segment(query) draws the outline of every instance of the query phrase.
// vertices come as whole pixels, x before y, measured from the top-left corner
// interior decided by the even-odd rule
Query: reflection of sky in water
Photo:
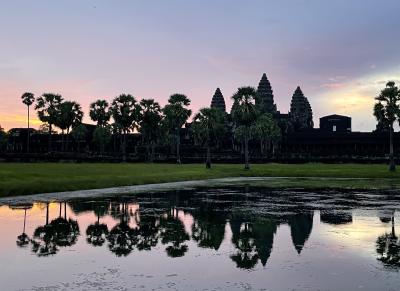
[[[400,284],[400,274],[398,270],[389,270],[377,259],[376,242],[379,236],[393,231],[390,216],[394,211],[385,212],[388,222],[384,223],[380,220],[381,210],[373,209],[334,210],[298,209],[283,217],[248,214],[239,212],[231,205],[225,208],[202,199],[166,203],[160,198],[156,207],[147,201],[129,202],[124,209],[120,204],[114,203],[125,215],[114,212],[110,214],[110,208],[102,212],[103,216],[99,218],[100,224],[106,224],[110,231],[128,216],[128,225],[133,229],[138,229],[153,217],[159,235],[165,227],[170,233],[164,233],[164,239],[172,233],[182,239],[178,246],[186,245],[188,250],[173,258],[167,255],[167,246],[174,246],[171,242],[163,244],[160,236],[157,243],[148,250],[139,251],[136,246],[127,256],[118,257],[108,249],[108,241],[101,246],[95,247],[87,243],[86,229],[98,219],[94,212],[79,208],[79,203],[67,205],[66,217],[78,221],[80,232],[76,243],[71,246],[61,247],[55,255],[39,257],[32,251],[32,244],[22,248],[17,247],[16,240],[23,230],[24,210],[0,206],[0,280],[0,290],[13,290],[43,288],[47,290],[80,290],[117,289],[121,290],[142,289],[175,289],[184,290],[221,288],[229,290],[250,288],[272,290],[285,290],[289,289],[304,290],[396,290]],[[27,212],[25,233],[32,238],[36,228],[46,223],[46,204],[35,203]],[[59,216],[60,210],[58,203],[49,203],[49,223]],[[255,206],[263,206],[262,202],[251,199]],[[249,260],[243,264],[243,253],[247,254]],[[396,232],[400,233],[400,228],[396,226]],[[64,217],[64,207],[60,213]],[[215,213],[215,207],[221,212]],[[222,240],[215,239],[220,235]],[[240,248],[243,252],[238,256]]]

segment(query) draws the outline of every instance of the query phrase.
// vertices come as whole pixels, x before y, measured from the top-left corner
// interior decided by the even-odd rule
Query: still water
[[[26,203],[0,206],[0,290],[400,290],[400,251],[399,228],[400,192],[374,192],[327,190],[312,191],[296,190],[272,190],[248,187],[214,188],[114,196],[100,199]]]

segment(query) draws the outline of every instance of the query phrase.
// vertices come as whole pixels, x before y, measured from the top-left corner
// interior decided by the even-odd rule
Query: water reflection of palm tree
[[[31,241],[32,245],[32,251],[39,256],[46,256],[56,254],[60,247],[71,246],[76,243],[78,237],[80,233],[78,224],[76,220],[68,219],[67,220],[66,205],[65,203],[64,217],[60,216],[49,223],[49,203],[47,203],[46,208],[46,224],[35,229],[33,237]],[[60,210],[63,204],[60,201]]]
[[[177,209],[171,208],[166,217],[161,217],[160,222],[160,227],[161,231],[160,232],[161,242],[166,245],[169,244],[166,249],[167,255],[171,257],[182,257],[188,250],[188,246],[184,242],[190,239],[189,235],[186,232],[183,224],[181,220],[177,216]]]
[[[67,205],[64,201],[64,216],[63,218],[61,210],[63,203],[60,201],[60,210],[59,217],[51,221],[50,225],[52,225],[54,229],[55,233],[55,238],[54,236],[55,241],[58,246],[71,246],[76,243],[78,237],[80,233],[79,226],[76,220],[70,219],[72,218],[67,219]]]
[[[308,213],[299,213],[294,215],[289,218],[288,223],[290,227],[291,232],[291,236],[293,244],[298,254],[300,254],[303,248],[305,243],[308,239],[311,233],[313,225],[313,212]]]
[[[378,260],[383,263],[385,267],[392,268],[396,268],[394,269],[400,268],[400,241],[395,232],[395,225],[394,212],[391,218],[392,227],[390,234],[386,233],[383,235],[379,236],[376,242],[376,251],[378,255]]]
[[[230,223],[232,231],[232,242],[236,249],[236,253],[230,256],[233,262],[235,262],[238,268],[246,269],[250,269],[254,268],[258,261],[259,257],[257,251],[257,247],[254,238],[253,234],[253,230],[251,226],[248,222],[243,222],[237,219],[232,219]]]
[[[19,205],[14,205],[9,207],[13,210],[24,210],[24,215],[23,228],[22,232],[17,238],[16,244],[20,247],[25,247],[29,244],[30,240],[30,239],[26,233],[25,228],[26,230],[26,218],[27,210],[32,208],[33,205],[31,204],[23,204]]]
[[[152,247],[154,247],[158,244],[159,236],[159,225],[158,221],[154,215],[142,215],[144,216],[140,216],[140,223],[139,228],[137,231],[137,248],[139,251],[144,250],[151,250]]]
[[[89,225],[86,231],[87,238],[86,239],[88,243],[94,246],[101,246],[105,243],[107,235],[109,234],[108,227],[106,224],[100,223],[100,217],[102,217],[106,215],[108,211],[109,202],[94,202],[93,204],[94,212],[97,216],[97,221],[93,224]]]
[[[58,250],[57,246],[54,241],[53,236],[54,236],[54,232],[52,227],[49,223],[49,203],[46,203],[46,216],[45,225],[37,227],[34,232],[31,241],[32,247],[32,251],[38,255],[36,256],[46,256],[56,254]]]
[[[126,256],[130,254],[134,248],[134,247],[137,242],[136,231],[128,225],[128,203],[122,203],[122,207],[118,208],[121,210],[119,217],[120,217],[120,223],[113,227],[107,236],[108,246],[111,252],[118,256]]]

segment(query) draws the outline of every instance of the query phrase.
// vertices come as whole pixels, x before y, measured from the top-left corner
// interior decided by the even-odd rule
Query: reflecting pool
[[[276,190],[244,186],[240,187],[212,188],[111,196],[99,199],[20,203],[0,206],[0,290],[400,290],[400,229],[399,225],[400,191],[368,191],[328,190],[308,191],[296,189]]]

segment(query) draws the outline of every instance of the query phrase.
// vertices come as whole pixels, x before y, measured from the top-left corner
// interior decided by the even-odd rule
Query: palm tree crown
[[[107,101],[105,100],[98,100],[90,104],[90,110],[89,114],[91,119],[96,122],[98,126],[105,126],[108,122],[109,121],[111,116],[111,112],[109,109],[109,105]]]

